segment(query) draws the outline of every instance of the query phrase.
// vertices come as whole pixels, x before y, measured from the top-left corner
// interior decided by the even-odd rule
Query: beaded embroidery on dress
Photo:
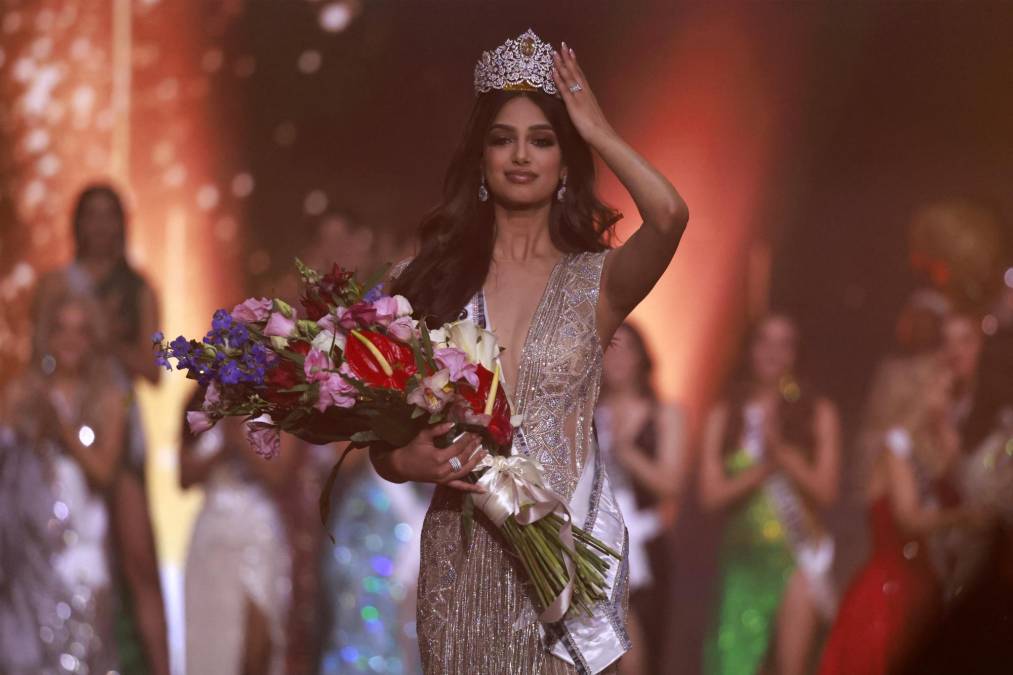
[[[427,673],[454,674],[563,674],[589,671],[578,655],[572,659],[583,666],[575,666],[551,654],[543,642],[543,631],[525,574],[493,526],[477,511],[470,548],[463,545],[460,515],[462,497],[458,491],[438,487],[423,526],[417,624],[423,667]],[[515,437],[513,452],[529,454],[543,464],[548,486],[568,499],[574,493],[594,440],[591,425],[601,377],[602,350],[594,319],[605,252],[567,255],[554,268],[531,324],[520,359],[513,412],[524,415],[523,425]],[[625,576],[619,573],[611,613],[621,625],[625,602]],[[471,317],[484,325],[484,303],[480,292],[468,307]],[[624,630],[620,624],[615,628],[624,648],[628,646]],[[565,635],[565,628],[555,623],[547,633]]]

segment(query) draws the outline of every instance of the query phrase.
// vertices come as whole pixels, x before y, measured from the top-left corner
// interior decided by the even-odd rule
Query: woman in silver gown
[[[127,213],[119,194],[108,184],[92,184],[79,193],[71,222],[76,254],[72,263],[52,271],[41,279],[33,307],[37,317],[51,312],[50,304],[66,292],[92,297],[101,312],[112,371],[110,375],[128,396],[127,426],[122,464],[111,493],[114,541],[121,564],[117,572],[121,606],[117,611],[117,638],[123,675],[169,675],[167,625],[145,477],[147,447],[134,383],[140,379],[156,385],[160,374],[152,356],[150,338],[158,323],[158,302],[153,288],[129,262],[126,253]],[[44,334],[37,332],[35,342],[46,339]]]
[[[568,501],[578,523],[625,550],[625,529],[596,448],[592,424],[605,347],[625,317],[651,289],[668,266],[688,221],[687,206],[669,182],[621,139],[606,120],[572,51],[563,44],[559,53],[530,31],[483,55],[475,70],[476,102],[461,145],[448,171],[443,202],[422,224],[420,253],[393,275],[392,291],[405,295],[433,326],[467,315],[494,332],[504,351],[501,356],[502,379],[514,413],[524,415],[512,452],[536,458],[544,468],[547,485]],[[461,539],[460,516],[462,490],[480,490],[465,480],[482,456],[478,438],[469,434],[445,450],[434,447],[434,435],[450,429],[445,424],[422,432],[407,446],[393,450],[371,449],[371,459],[381,476],[395,482],[420,481],[438,483],[423,529],[418,598],[418,633],[423,668],[427,673],[466,674],[599,672],[611,668],[630,645],[624,624],[626,560],[614,564],[607,577],[607,600],[596,606],[593,616],[541,624],[526,577],[493,525],[480,514],[469,546]],[[619,215],[595,197],[593,149],[629,190],[643,218],[643,226],[620,247],[608,249],[609,234]]]
[[[35,331],[41,335],[29,371],[12,383],[3,400],[0,434],[0,672],[16,675],[80,672],[105,673],[120,668],[114,625],[117,607],[116,560],[109,503],[124,448],[126,395],[111,376],[112,367],[105,354],[99,313],[89,297],[64,293],[53,297],[46,313],[38,316]]]

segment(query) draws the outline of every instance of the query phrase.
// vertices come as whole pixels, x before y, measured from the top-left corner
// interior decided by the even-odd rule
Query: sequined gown
[[[543,645],[533,597],[523,571],[491,524],[478,512],[471,547],[465,548],[460,529],[461,496],[457,491],[438,487],[423,525],[418,596],[418,635],[424,672],[445,675],[557,674],[577,672],[573,666],[550,654]],[[593,441],[592,420],[601,378],[602,350],[594,319],[605,252],[565,255],[553,269],[531,323],[520,359],[512,404],[514,412],[525,416],[513,450],[531,455],[544,466],[548,486],[569,499],[577,484]],[[614,621],[622,623],[625,602],[625,582],[616,591]],[[469,310],[484,325],[484,301],[479,293]]]
[[[933,562],[928,539],[905,536],[893,515],[889,495],[883,495],[871,503],[869,510],[869,523],[872,536],[872,554],[849,586],[827,641],[818,672],[822,675],[889,675],[900,671],[941,613],[943,594]],[[931,487],[912,454],[909,437],[903,431],[899,441],[894,431],[887,438],[888,450],[910,462],[914,467],[923,501],[932,500]]]
[[[725,524],[719,551],[719,581],[720,595],[715,622],[705,644],[703,672],[707,675],[755,675],[766,660],[777,614],[786,585],[795,568],[795,562],[786,534],[779,521],[773,504],[766,491],[758,490],[732,512]],[[746,470],[755,462],[741,449],[726,457],[725,470],[730,475]]]
[[[187,673],[231,675],[241,673],[247,603],[252,602],[267,620],[272,647],[268,674],[283,674],[285,655],[285,630],[291,594],[291,559],[279,508],[265,488],[251,476],[243,458],[227,455],[216,464],[206,482],[204,503],[195,523],[186,564],[185,582],[186,652]],[[227,441],[220,425],[197,438],[197,452],[231,452],[231,449],[201,448],[202,444],[222,444]]]
[[[117,670],[119,663],[114,627],[117,596],[114,580],[115,560],[110,540],[110,521],[106,495],[91,488],[80,465],[40,430],[51,422],[38,414],[46,409],[30,402],[16,412],[17,419],[0,422],[0,672],[10,675],[52,675],[70,672],[106,673]]]
[[[320,569],[324,611],[322,630],[322,652],[318,675],[341,675],[375,672],[410,674],[420,671],[415,618],[415,592],[419,563],[419,533],[431,491],[427,485],[411,483],[395,484],[380,479],[366,462],[343,478],[335,488],[335,503],[328,529],[336,542],[324,541]]]

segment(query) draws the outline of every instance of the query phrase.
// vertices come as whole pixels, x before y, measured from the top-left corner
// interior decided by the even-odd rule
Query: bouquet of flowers
[[[610,556],[619,559],[618,553],[572,523],[565,500],[544,486],[541,465],[529,458],[510,454],[513,432],[520,419],[512,416],[508,398],[500,385],[499,348],[494,335],[467,319],[431,329],[415,316],[407,298],[382,294],[378,286],[360,283],[350,272],[336,265],[324,275],[296,261],[303,285],[301,304],[305,318],[281,299],[249,298],[230,311],[216,310],[210,330],[201,341],[179,337],[167,344],[161,334],[154,335],[158,363],[171,370],[171,362],[206,389],[201,409],[186,413],[191,432],[201,434],[225,416],[245,416],[248,441],[259,454],[269,459],[279,453],[282,430],[314,444],[349,440],[349,450],[370,446],[390,449],[405,446],[425,427],[450,421],[455,426],[437,441],[444,447],[465,431],[479,433],[488,452],[469,478],[484,487],[485,493],[467,496],[463,513],[466,537],[470,532],[473,509],[476,505],[502,532],[527,571],[548,622],[561,620],[572,607],[589,613],[592,605],[606,598],[603,591]],[[321,514],[324,519],[340,461],[333,469],[321,499]]]

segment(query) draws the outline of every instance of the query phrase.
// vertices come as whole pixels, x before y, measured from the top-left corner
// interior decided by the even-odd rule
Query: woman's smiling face
[[[496,201],[506,206],[520,208],[542,205],[550,202],[558,188],[564,171],[562,154],[556,133],[540,107],[526,96],[519,96],[507,102],[498,113],[486,136],[483,164],[483,171],[488,189]]]

